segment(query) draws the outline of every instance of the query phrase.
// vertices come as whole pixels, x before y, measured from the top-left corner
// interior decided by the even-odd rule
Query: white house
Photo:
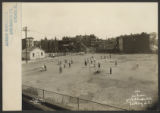
[[[44,50],[41,49],[37,47],[30,47],[32,48],[27,48],[27,50],[25,49],[22,50],[22,59],[25,59],[28,58],[26,59],[31,60],[43,58],[45,57],[45,53]]]

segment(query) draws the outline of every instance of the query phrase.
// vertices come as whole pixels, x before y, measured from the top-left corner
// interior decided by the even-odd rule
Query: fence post
[[[44,96],[44,89],[43,92],[43,102],[45,97]]]
[[[63,105],[63,100],[64,96],[62,96],[62,102],[61,102]]]
[[[78,104],[78,111],[79,109],[79,98],[77,98]]]

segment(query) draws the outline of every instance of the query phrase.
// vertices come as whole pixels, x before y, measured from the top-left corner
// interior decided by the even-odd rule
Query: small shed
[[[26,48],[22,50],[22,59],[26,59],[31,60],[43,58],[45,57],[45,53],[44,50],[41,49],[37,47],[33,47],[31,48],[27,48],[26,50]]]

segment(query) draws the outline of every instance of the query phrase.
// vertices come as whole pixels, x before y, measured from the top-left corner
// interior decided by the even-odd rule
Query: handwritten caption
[[[129,103],[131,107],[132,106],[139,105],[142,107],[146,106],[144,105],[152,104],[152,98],[150,97],[145,96],[147,95],[142,94],[140,90],[135,90],[134,94],[130,97],[131,98],[126,99],[126,103]]]

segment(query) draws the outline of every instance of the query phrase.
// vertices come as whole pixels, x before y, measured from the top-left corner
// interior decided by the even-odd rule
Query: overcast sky
[[[104,39],[121,35],[133,33],[138,33],[145,32],[149,33],[158,31],[158,7],[157,3],[22,3],[22,26],[28,26],[29,31],[27,35],[36,39],[34,40],[39,40],[45,37],[45,36],[49,39],[56,37],[60,39],[64,36],[70,36],[90,34],[94,34],[100,38]],[[23,35],[24,37],[24,32]]]

